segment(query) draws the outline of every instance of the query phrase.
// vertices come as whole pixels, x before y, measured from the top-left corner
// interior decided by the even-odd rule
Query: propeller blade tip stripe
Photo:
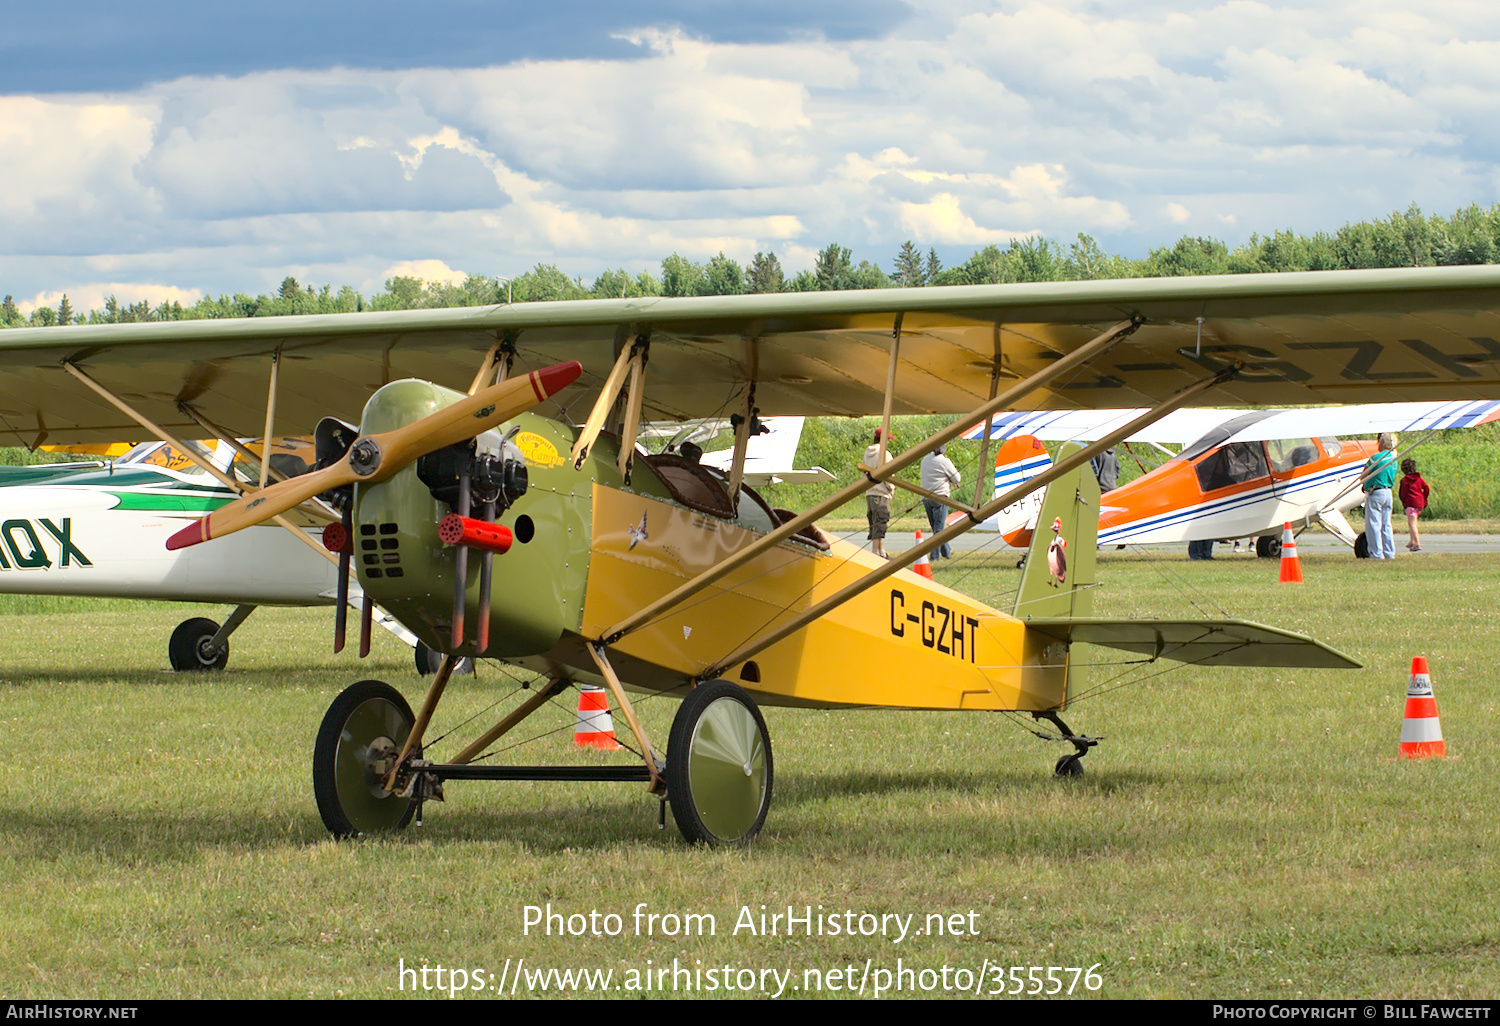
[[[575,360],[534,371],[530,376],[538,401],[542,401],[573,382],[581,375],[582,369],[581,364]]]
[[[189,525],[171,536],[166,543],[166,549],[171,550],[176,550],[194,545],[209,540],[210,536],[206,517]]]

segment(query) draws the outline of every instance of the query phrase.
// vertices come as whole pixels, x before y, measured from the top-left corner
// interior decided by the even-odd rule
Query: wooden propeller
[[[578,362],[566,362],[499,383],[404,427],[356,439],[342,460],[323,469],[293,478],[244,496],[179,531],[167,541],[167,549],[174,550],[218,538],[262,522],[324,492],[356,482],[377,483],[388,478],[408,464],[426,454],[473,437],[529,409],[578,379],[582,369]]]

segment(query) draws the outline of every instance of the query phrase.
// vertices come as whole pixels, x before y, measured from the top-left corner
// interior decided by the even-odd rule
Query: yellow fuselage
[[[1027,631],[1021,621],[909,571],[900,571],[725,674],[771,705],[1042,711],[1061,708],[1067,699],[1067,647]],[[611,657],[630,666],[621,676],[637,688],[673,688],[713,666],[741,645],[882,565],[880,558],[849,543],[833,539],[827,553],[797,542],[785,542],[610,647]],[[649,600],[666,593],[757,539],[756,532],[667,502],[595,484],[593,500],[593,534],[582,634],[596,637]]]

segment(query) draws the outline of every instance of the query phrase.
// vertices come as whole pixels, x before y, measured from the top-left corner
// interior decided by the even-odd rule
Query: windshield
[[[190,475],[207,475],[206,471],[184,451],[167,442],[153,441],[138,444],[116,461],[116,466],[147,466],[163,468]],[[191,447],[201,459],[208,460],[208,454],[199,443],[183,443]]]

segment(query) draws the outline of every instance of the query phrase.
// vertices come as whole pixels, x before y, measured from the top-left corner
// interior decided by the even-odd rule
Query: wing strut
[[[475,376],[468,391],[468,395],[473,395],[483,388],[506,379],[509,375],[516,356],[515,340],[517,333],[507,330],[495,343],[488,352]]]
[[[181,413],[193,420],[218,440],[228,445],[240,458],[260,468],[269,464],[269,449],[264,446],[262,455],[258,456],[222,427],[185,402],[178,402],[178,408]],[[339,523],[339,517],[325,508],[320,501],[311,500],[295,508],[310,517],[330,523]],[[269,472],[271,478],[278,482],[289,478],[272,466]]]
[[[638,357],[638,348],[643,340],[638,334],[629,346],[622,347],[578,438],[575,442],[571,455],[575,469],[579,468],[603,427],[611,409],[614,405],[624,384],[627,372],[631,370]]]
[[[756,381],[753,374],[745,393],[745,403],[739,423],[735,427],[735,439],[729,484],[729,493],[731,508],[738,512],[741,487],[744,480],[744,473],[749,441],[757,425],[756,388]]]
[[[66,371],[148,431],[186,455],[222,484],[237,494],[243,494],[246,489],[210,461],[200,457],[195,447],[188,444],[163,427],[137,411],[76,366],[71,361],[63,360],[62,365]],[[334,557],[321,545],[280,514],[271,519],[291,533],[315,552],[332,561]]]
[[[986,494],[992,487],[990,476],[984,469],[990,467],[989,449],[994,426],[995,411],[991,411],[985,418],[986,426],[977,465],[982,471],[976,475],[976,488],[973,503],[976,507],[985,501]],[[993,401],[998,391],[999,382],[1002,372],[1001,329],[998,322],[994,328],[993,336],[994,354],[991,365],[990,376],[989,399]]]
[[[935,534],[896,559],[892,559],[834,594],[810,607],[770,633],[743,646],[701,674],[700,680],[720,676],[728,668],[743,662],[862,592],[939,548],[1027,494],[1072,471],[1132,432],[1140,430],[1176,409],[1198,394],[1235,376],[1239,368],[1230,367],[1186,387],[1172,397],[1122,428],[1062,459],[1040,474],[1008,490],[971,514],[968,522],[960,521]],[[922,443],[902,456],[929,451],[932,443]]]
[[[609,661],[604,646],[595,642],[588,642],[587,647],[628,725],[641,748],[641,753],[651,777],[651,783],[647,790],[651,793],[665,793],[665,783],[660,774],[660,769],[652,747],[620,681]]]
[[[717,564],[668,594],[644,607],[604,632],[601,638],[605,644],[610,644],[754,559],[825,515],[914,463],[936,446],[957,438],[978,419],[1014,405],[1020,398],[1071,373],[1135,331],[1144,322],[1142,318],[1135,317],[1117,324],[1087,343],[995,397],[981,407],[866,475]]]
[[[278,376],[280,356],[280,348],[272,354],[264,430],[262,436],[262,443],[265,456],[260,462],[259,488],[264,489],[269,483],[270,468],[269,449],[273,435],[278,386]]]
[[[890,433],[890,422],[899,358],[903,314],[898,312],[893,326],[892,339],[885,394],[883,404],[880,438],[875,462],[877,466],[884,464]]]
[[[649,338],[640,335],[631,349],[629,387],[626,399],[617,468],[626,487],[630,485],[632,468],[639,429],[644,392],[644,373],[649,351]]]

